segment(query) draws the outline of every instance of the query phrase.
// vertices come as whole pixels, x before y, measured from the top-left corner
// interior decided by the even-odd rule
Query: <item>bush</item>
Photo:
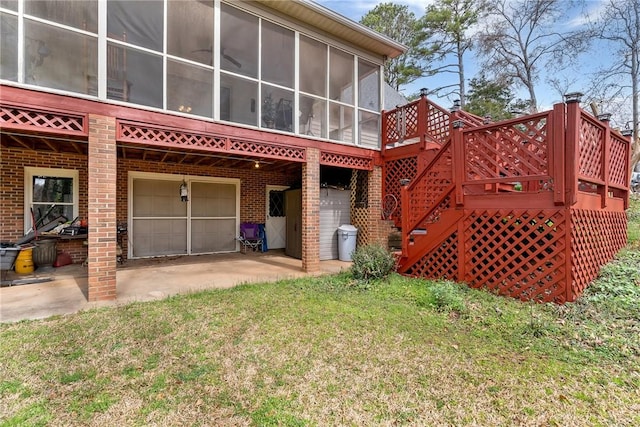
[[[353,277],[358,280],[366,280],[364,281],[379,279],[387,277],[391,272],[395,270],[395,257],[386,249],[379,245],[368,245],[356,249],[352,256],[353,264],[351,269]]]
[[[465,288],[455,283],[447,281],[437,281],[432,284],[429,289],[431,296],[429,303],[432,307],[441,312],[449,312],[454,311],[460,313],[466,312],[465,300],[463,294]]]

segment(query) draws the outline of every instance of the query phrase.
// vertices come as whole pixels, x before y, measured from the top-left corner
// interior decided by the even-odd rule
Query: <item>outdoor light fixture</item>
[[[255,170],[256,169],[260,168],[260,164],[258,160],[256,160],[254,166]]]
[[[451,112],[459,111],[461,108],[461,101],[458,99],[457,99],[453,101],[453,107],[451,108]]]
[[[426,97],[428,93],[428,89],[426,88],[421,88],[420,91],[420,96],[422,97]]]
[[[457,120],[452,123],[454,129],[464,128],[464,122],[461,120]]]
[[[584,95],[580,92],[572,92],[564,95],[565,101],[565,103],[570,103],[581,102],[581,97]]]
[[[401,180],[399,181],[401,186],[405,186],[409,184],[410,183],[410,179],[404,178],[403,179],[399,179]]]
[[[187,184],[184,179],[182,183],[180,186],[180,193],[181,201],[184,202],[188,202],[188,188]]]
[[[609,122],[611,119],[612,114],[610,113],[602,113],[604,114],[600,114],[597,116],[598,120],[602,121],[603,122]]]

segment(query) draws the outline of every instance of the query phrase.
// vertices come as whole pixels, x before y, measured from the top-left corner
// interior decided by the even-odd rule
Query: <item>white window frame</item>
[[[32,227],[32,222],[31,209],[33,205],[33,180],[34,176],[69,178],[73,178],[73,218],[68,218],[69,221],[79,216],[79,171],[77,170],[54,168],[28,167],[24,166],[24,232],[27,233]]]

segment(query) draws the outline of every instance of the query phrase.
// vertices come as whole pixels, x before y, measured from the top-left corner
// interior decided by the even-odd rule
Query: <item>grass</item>
[[[362,288],[348,274],[256,285],[177,296],[161,301],[92,310],[69,316],[0,325],[0,426],[75,425],[245,425],[265,426],[386,425],[640,425],[640,245],[630,238],[630,245],[602,273],[578,302],[562,306],[522,303],[448,282],[410,279],[395,275]],[[630,227],[639,225],[640,219],[630,214]]]

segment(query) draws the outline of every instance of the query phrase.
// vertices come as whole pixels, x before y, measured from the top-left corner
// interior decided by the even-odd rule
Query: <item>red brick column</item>
[[[320,203],[320,151],[316,148],[308,148],[306,152],[306,163],[303,164],[302,177],[302,266],[305,271],[310,272],[314,272],[319,271],[320,254],[319,241],[319,229],[320,223],[319,219]]]
[[[116,140],[116,127],[115,118],[89,114],[88,176],[88,221],[89,225],[88,248],[88,301],[111,300],[116,298],[116,178],[117,163]]]
[[[368,173],[368,203],[367,226],[368,233],[367,240],[369,244],[375,243],[380,244],[386,247],[387,244],[388,230],[382,223],[382,214],[381,210],[382,196],[382,167],[374,165],[374,169]]]

